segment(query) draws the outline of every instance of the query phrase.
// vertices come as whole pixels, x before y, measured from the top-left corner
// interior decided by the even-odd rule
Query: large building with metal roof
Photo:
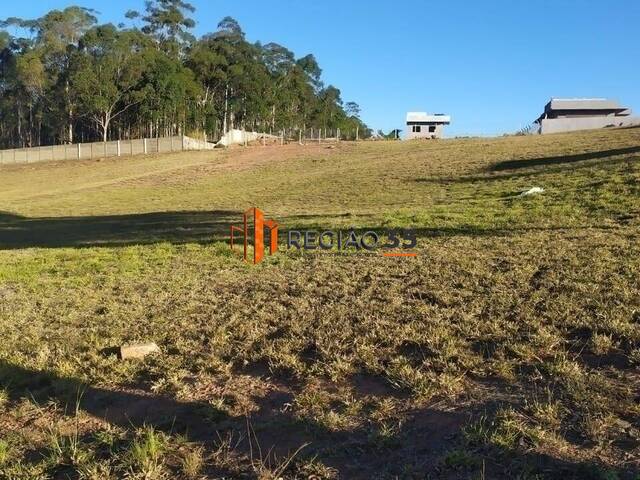
[[[546,105],[544,111],[536,121],[539,126],[539,133],[544,134],[610,127],[616,127],[636,125],[640,125],[640,118],[631,116],[632,112],[629,108],[622,106],[616,101],[603,98],[552,98],[550,102]]]

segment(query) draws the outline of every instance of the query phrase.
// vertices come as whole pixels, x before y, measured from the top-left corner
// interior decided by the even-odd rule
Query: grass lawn
[[[0,479],[223,478],[380,479],[640,479],[640,128],[545,136],[410,142],[344,143],[331,149],[323,145],[264,147],[129,158],[0,167]],[[417,258],[282,252],[257,266],[249,266],[227,246],[229,225],[241,222],[241,212],[256,205],[287,229],[372,229],[414,228],[418,235]],[[163,353],[138,361],[121,361],[113,352],[122,344],[156,341]],[[520,196],[533,186],[546,189],[541,195]]]

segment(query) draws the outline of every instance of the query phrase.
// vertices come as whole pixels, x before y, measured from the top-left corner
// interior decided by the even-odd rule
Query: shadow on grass
[[[75,217],[51,217],[31,218],[0,212],[0,249],[14,249],[34,247],[54,248],[63,247],[84,247],[121,246],[167,242],[179,244],[186,243],[207,243],[229,237],[229,226],[240,224],[242,220],[242,213],[233,211],[179,211],[175,212],[158,212],[141,214]]]
[[[630,158],[621,158],[609,159],[616,156],[628,155],[640,152],[640,146],[626,148],[616,149],[572,155],[534,158],[530,159],[511,160],[497,163],[489,167],[484,175],[474,175],[454,177],[445,177],[417,178],[415,182],[441,185],[499,181],[533,177],[538,175],[559,173],[573,171],[577,169],[594,167],[594,163],[587,163],[583,165],[576,165],[576,163],[594,160],[608,159],[605,164],[610,166],[627,162],[631,160]],[[534,169],[529,171],[519,171],[530,168]],[[548,168],[534,168],[543,166]]]
[[[173,244],[229,242],[230,225],[240,226],[242,222],[242,212],[230,211],[179,211],[124,215],[76,217],[24,217],[0,211],[0,251],[27,248],[67,248],[118,247],[134,245],[145,245],[168,242]],[[340,214],[331,216],[317,215],[300,215],[277,218],[281,228],[281,245],[286,245],[286,230],[314,230],[320,233],[326,230],[353,230],[360,235],[368,231],[399,230],[376,223],[366,216],[354,218],[354,223],[366,225],[352,226],[348,219],[350,215]],[[412,229],[419,238],[465,236],[504,236],[536,230],[556,231],[575,230],[558,227],[481,227],[461,225],[452,227],[420,227]],[[598,229],[610,229],[615,227],[602,226]]]
[[[250,416],[233,417],[205,402],[179,401],[169,397],[141,391],[123,391],[92,387],[76,379],[64,378],[48,372],[32,371],[0,360],[0,383],[8,394],[8,406],[25,398],[40,405],[54,400],[70,416],[78,410],[129,431],[133,428],[145,426],[173,435],[182,433],[189,441],[201,443],[209,454],[217,450],[220,439],[234,433],[238,434],[234,454],[244,455],[244,472],[241,478],[261,478],[251,466],[249,455],[257,446],[248,442],[250,437],[272,458],[262,457],[264,463],[285,458],[304,444],[309,444],[298,459],[316,459],[338,471],[341,478],[404,478],[408,472],[417,472],[430,478],[466,478],[473,473],[453,469],[442,462],[448,452],[469,449],[469,453],[478,460],[475,465],[477,474],[482,459],[485,478],[516,478],[522,472],[548,479],[600,479],[601,466],[570,462],[546,455],[517,451],[507,451],[489,446],[475,448],[466,446],[462,440],[462,430],[469,420],[496,410],[498,403],[486,402],[470,412],[421,408],[413,410],[408,419],[392,437],[382,433],[377,426],[367,425],[346,430],[329,429],[314,420],[305,420],[295,417],[289,406],[294,402],[293,392],[285,388],[272,390],[265,396],[253,398],[259,409]],[[210,463],[206,468],[207,478],[233,478],[233,473]],[[362,378],[353,386],[358,394],[374,394],[377,398],[384,397],[388,392],[366,384],[362,393]],[[39,450],[33,446],[24,456],[25,461],[37,461]],[[92,431],[81,435],[81,442],[93,442]],[[627,470],[621,478],[635,478],[638,472]],[[246,433],[248,422],[252,427],[251,435]],[[72,471],[67,473],[67,478],[75,478]]]
[[[196,243],[204,244],[219,241],[228,241],[230,225],[241,225],[243,213],[231,211],[184,211],[182,212],[162,212],[126,215],[75,217],[55,217],[31,218],[0,212],[0,250],[7,250],[36,247],[45,248],[90,247],[110,247],[134,245],[143,245],[167,242],[175,244]],[[285,229],[312,229],[323,230],[337,227],[323,216],[302,215],[277,219]],[[484,234],[473,229],[463,228],[424,229],[416,233],[424,236],[468,234]],[[344,223],[344,215],[337,215],[334,223]],[[362,227],[356,229],[362,232],[380,227]],[[320,219],[329,222],[322,225]]]
[[[607,158],[622,155],[627,155],[640,152],[640,146],[622,148],[614,149],[570,155],[547,157],[506,161],[495,164],[491,169],[495,171],[510,170],[542,166],[569,164],[577,162]]]

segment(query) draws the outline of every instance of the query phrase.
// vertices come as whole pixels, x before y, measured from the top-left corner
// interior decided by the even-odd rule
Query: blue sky
[[[490,135],[514,131],[534,120],[550,97],[612,97],[640,112],[640,2],[636,0],[539,0],[532,2],[512,0],[462,1],[405,0],[401,3],[377,0],[274,0],[267,2],[256,0],[190,0],[196,7],[197,35],[212,31],[223,16],[230,15],[239,20],[250,41],[279,42],[299,55],[315,53],[324,72],[324,81],[340,87],[345,101],[356,101],[362,106],[362,118],[374,129],[402,128],[406,111],[423,111],[449,114],[453,116],[449,135],[478,134]],[[142,9],[143,0],[61,0],[12,2],[2,0],[1,16],[39,17],[47,10],[76,4],[97,9],[102,21],[120,22],[128,8]]]

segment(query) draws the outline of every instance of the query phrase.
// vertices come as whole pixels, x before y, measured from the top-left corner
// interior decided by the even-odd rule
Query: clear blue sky
[[[402,2],[375,0],[273,0],[269,2],[257,0],[190,0],[196,7],[197,35],[213,31],[221,18],[229,14],[239,21],[251,41],[278,42],[293,50],[298,56],[314,52],[324,72],[324,81],[340,87],[345,101],[357,101],[362,107],[362,117],[372,128],[388,130],[402,127],[406,110],[452,114],[453,122],[448,134],[495,134],[514,131],[534,120],[550,97],[612,97],[640,112],[640,0],[544,0],[530,1],[508,0],[465,1],[457,0],[406,0]],[[143,9],[143,0],[83,0],[15,1],[1,0],[1,16],[38,17],[47,10],[77,4],[99,10],[102,21],[120,22],[127,9]]]

